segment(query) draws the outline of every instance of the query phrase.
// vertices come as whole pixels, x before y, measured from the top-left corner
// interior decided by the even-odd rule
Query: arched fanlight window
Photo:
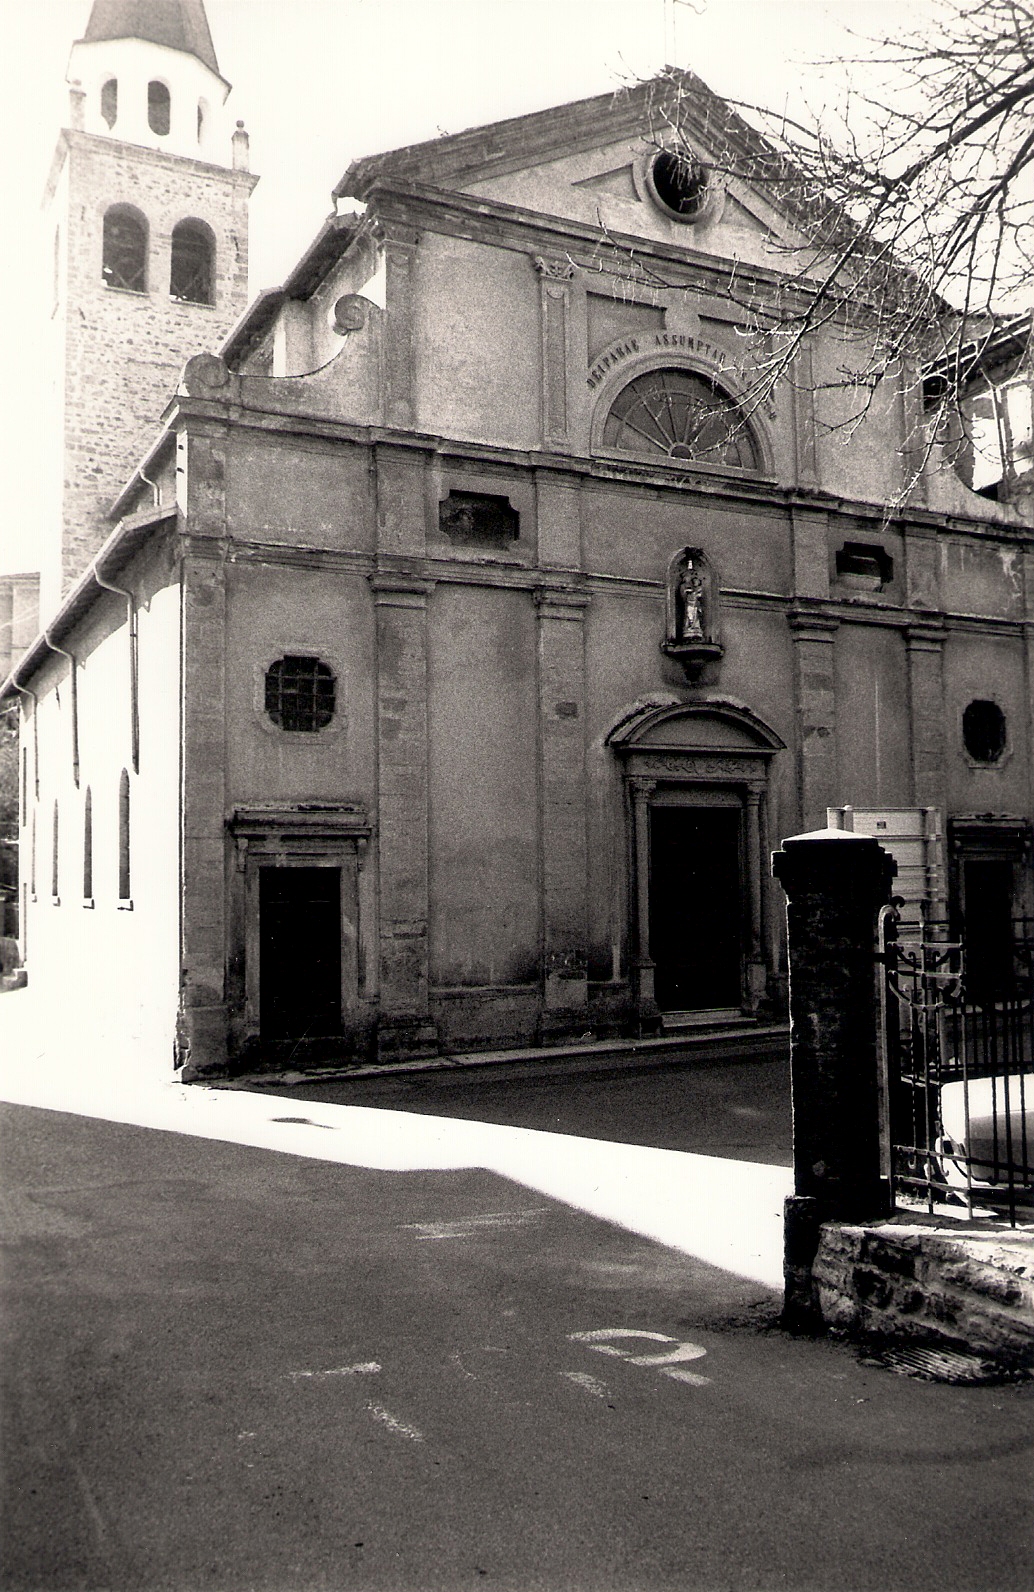
[[[103,278],[108,287],[145,293],[148,243],[148,230],[146,222],[140,214],[129,206],[115,205],[106,212],[103,225]]]
[[[130,850],[130,788],[128,772],[123,768],[120,776],[118,800],[118,898],[120,902],[127,902],[131,897]]]
[[[104,83],[101,90],[101,116],[109,128],[113,128],[117,120],[118,110],[118,80],[113,78]]]
[[[166,136],[170,132],[171,122],[171,99],[169,90],[164,83],[153,79],[148,85],[148,124],[151,131],[159,136]]]
[[[209,304],[214,303],[214,236],[205,223],[192,219],[179,222],[172,232],[171,253],[170,296],[181,301]]]
[[[737,404],[707,378],[687,369],[669,368],[649,371],[627,383],[613,402],[602,435],[603,446],[647,458],[691,461],[750,470],[759,469],[758,449]]]
[[[84,803],[83,858],[83,899],[88,902],[92,900],[93,894],[93,841],[92,796],[91,788],[87,787]]]

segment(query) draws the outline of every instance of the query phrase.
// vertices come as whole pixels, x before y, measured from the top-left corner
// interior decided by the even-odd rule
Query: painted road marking
[[[573,1371],[566,1371],[561,1373],[563,1377],[602,1400],[610,1400],[610,1390],[604,1382],[588,1373]]]
[[[435,1240],[470,1237],[485,1229],[511,1229],[525,1225],[548,1213],[548,1208],[543,1207],[521,1211],[478,1214],[452,1220],[444,1220],[426,1223],[404,1223],[401,1230],[414,1232],[419,1240]]]
[[[680,1368],[684,1362],[703,1358],[707,1352],[702,1346],[651,1331],[623,1328],[607,1328],[569,1334],[569,1341],[583,1343],[596,1352],[616,1357],[636,1366],[654,1368],[673,1379],[695,1386],[709,1385],[710,1379]],[[645,1340],[674,1346],[658,1353],[644,1354],[633,1354],[613,1340]]]
[[[338,1368],[312,1371],[308,1370],[292,1371],[287,1373],[288,1378],[294,1380],[308,1379],[319,1380],[338,1377],[375,1374],[380,1372],[382,1368],[379,1362],[371,1361]]]
[[[373,1403],[367,1403],[365,1407],[375,1420],[386,1426],[388,1430],[406,1437],[412,1441],[421,1443],[425,1441],[424,1435],[417,1429],[400,1420],[382,1407]]]

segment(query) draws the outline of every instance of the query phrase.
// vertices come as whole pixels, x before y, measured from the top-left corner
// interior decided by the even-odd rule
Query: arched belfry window
[[[171,251],[170,296],[181,301],[208,304],[214,303],[214,238],[210,228],[200,220],[188,219],[177,224],[172,233]]]
[[[115,205],[106,212],[103,225],[103,278],[108,287],[145,293],[147,287],[146,272],[148,245],[148,225],[139,212],[126,205]]]
[[[101,114],[104,121],[110,129],[114,127],[117,120],[118,110],[118,84],[117,79],[111,78],[104,83],[101,90]]]
[[[614,400],[603,428],[602,442],[605,447],[646,458],[680,460],[751,470],[759,469],[758,449],[745,420],[735,401],[705,376],[681,367],[649,370],[627,384]]]
[[[151,131],[159,136],[166,136],[170,132],[171,122],[171,99],[169,90],[165,84],[157,80],[152,80],[148,85],[147,101],[148,109],[148,124]]]

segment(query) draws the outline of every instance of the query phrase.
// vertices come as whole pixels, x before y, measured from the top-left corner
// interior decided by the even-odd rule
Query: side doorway
[[[1026,821],[988,815],[973,819],[960,818],[949,821],[952,917],[966,944],[966,985],[976,1000],[992,999],[1012,985],[1016,945],[1030,940],[1034,931],[1034,876],[1031,869],[1032,847],[1031,827]]]
[[[370,1036],[372,1003],[365,972],[372,914],[369,885],[362,885],[370,827],[364,806],[308,803],[301,807],[237,808],[229,824],[234,850],[227,971],[232,1053],[238,1058],[257,1051],[268,1062],[293,1057],[315,1061],[352,1059],[363,1054]]]
[[[259,871],[259,981],[260,1033],[263,1041],[306,1040],[335,1036],[341,1033],[342,1007],[341,948],[342,944],[340,867],[262,867]]]

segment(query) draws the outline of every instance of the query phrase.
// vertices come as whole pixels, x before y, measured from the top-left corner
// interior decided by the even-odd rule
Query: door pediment
[[[620,754],[645,756],[699,754],[728,758],[768,758],[786,746],[781,738],[748,708],[729,699],[708,699],[690,703],[656,702],[637,705],[614,726],[605,740]]]

